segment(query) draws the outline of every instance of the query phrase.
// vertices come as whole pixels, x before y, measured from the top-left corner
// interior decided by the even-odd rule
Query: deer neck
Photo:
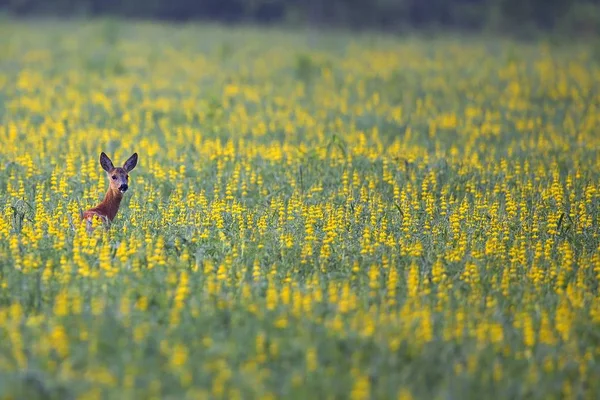
[[[120,191],[111,189],[109,189],[106,194],[103,201],[97,208],[102,209],[109,220],[112,221],[116,215],[118,211],[123,195]]]

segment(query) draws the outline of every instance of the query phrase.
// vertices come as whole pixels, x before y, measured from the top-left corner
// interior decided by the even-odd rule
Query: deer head
[[[135,168],[138,160],[138,156],[136,152],[124,162],[123,167],[115,167],[109,157],[102,151],[100,158],[100,163],[102,167],[108,174],[110,185],[110,190],[121,193],[121,194],[128,190],[129,185],[128,184],[129,172]]]

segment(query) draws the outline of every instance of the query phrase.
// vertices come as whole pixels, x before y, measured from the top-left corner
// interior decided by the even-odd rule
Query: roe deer
[[[109,157],[103,151],[100,156],[100,163],[102,168],[106,171],[109,178],[109,188],[102,202],[95,207],[83,212],[81,216],[82,220],[86,220],[87,228],[88,232],[92,230],[92,221],[95,216],[106,223],[106,225],[110,224],[117,214],[123,195],[128,189],[128,173],[135,168],[138,160],[138,156],[136,152],[124,163],[123,167],[115,167]]]

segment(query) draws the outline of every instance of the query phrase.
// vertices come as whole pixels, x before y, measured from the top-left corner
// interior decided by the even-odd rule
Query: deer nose
[[[128,188],[128,185],[126,184],[122,184],[119,188],[119,189],[121,192],[125,192]]]

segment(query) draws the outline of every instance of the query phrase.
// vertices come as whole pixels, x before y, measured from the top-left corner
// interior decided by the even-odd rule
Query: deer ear
[[[124,163],[123,168],[128,172],[129,172],[134,169],[137,164],[138,159],[138,155],[139,154],[135,153]]]
[[[107,172],[109,172],[114,169],[114,166],[112,162],[108,156],[103,152],[102,152],[100,156],[100,163],[103,169]]]

